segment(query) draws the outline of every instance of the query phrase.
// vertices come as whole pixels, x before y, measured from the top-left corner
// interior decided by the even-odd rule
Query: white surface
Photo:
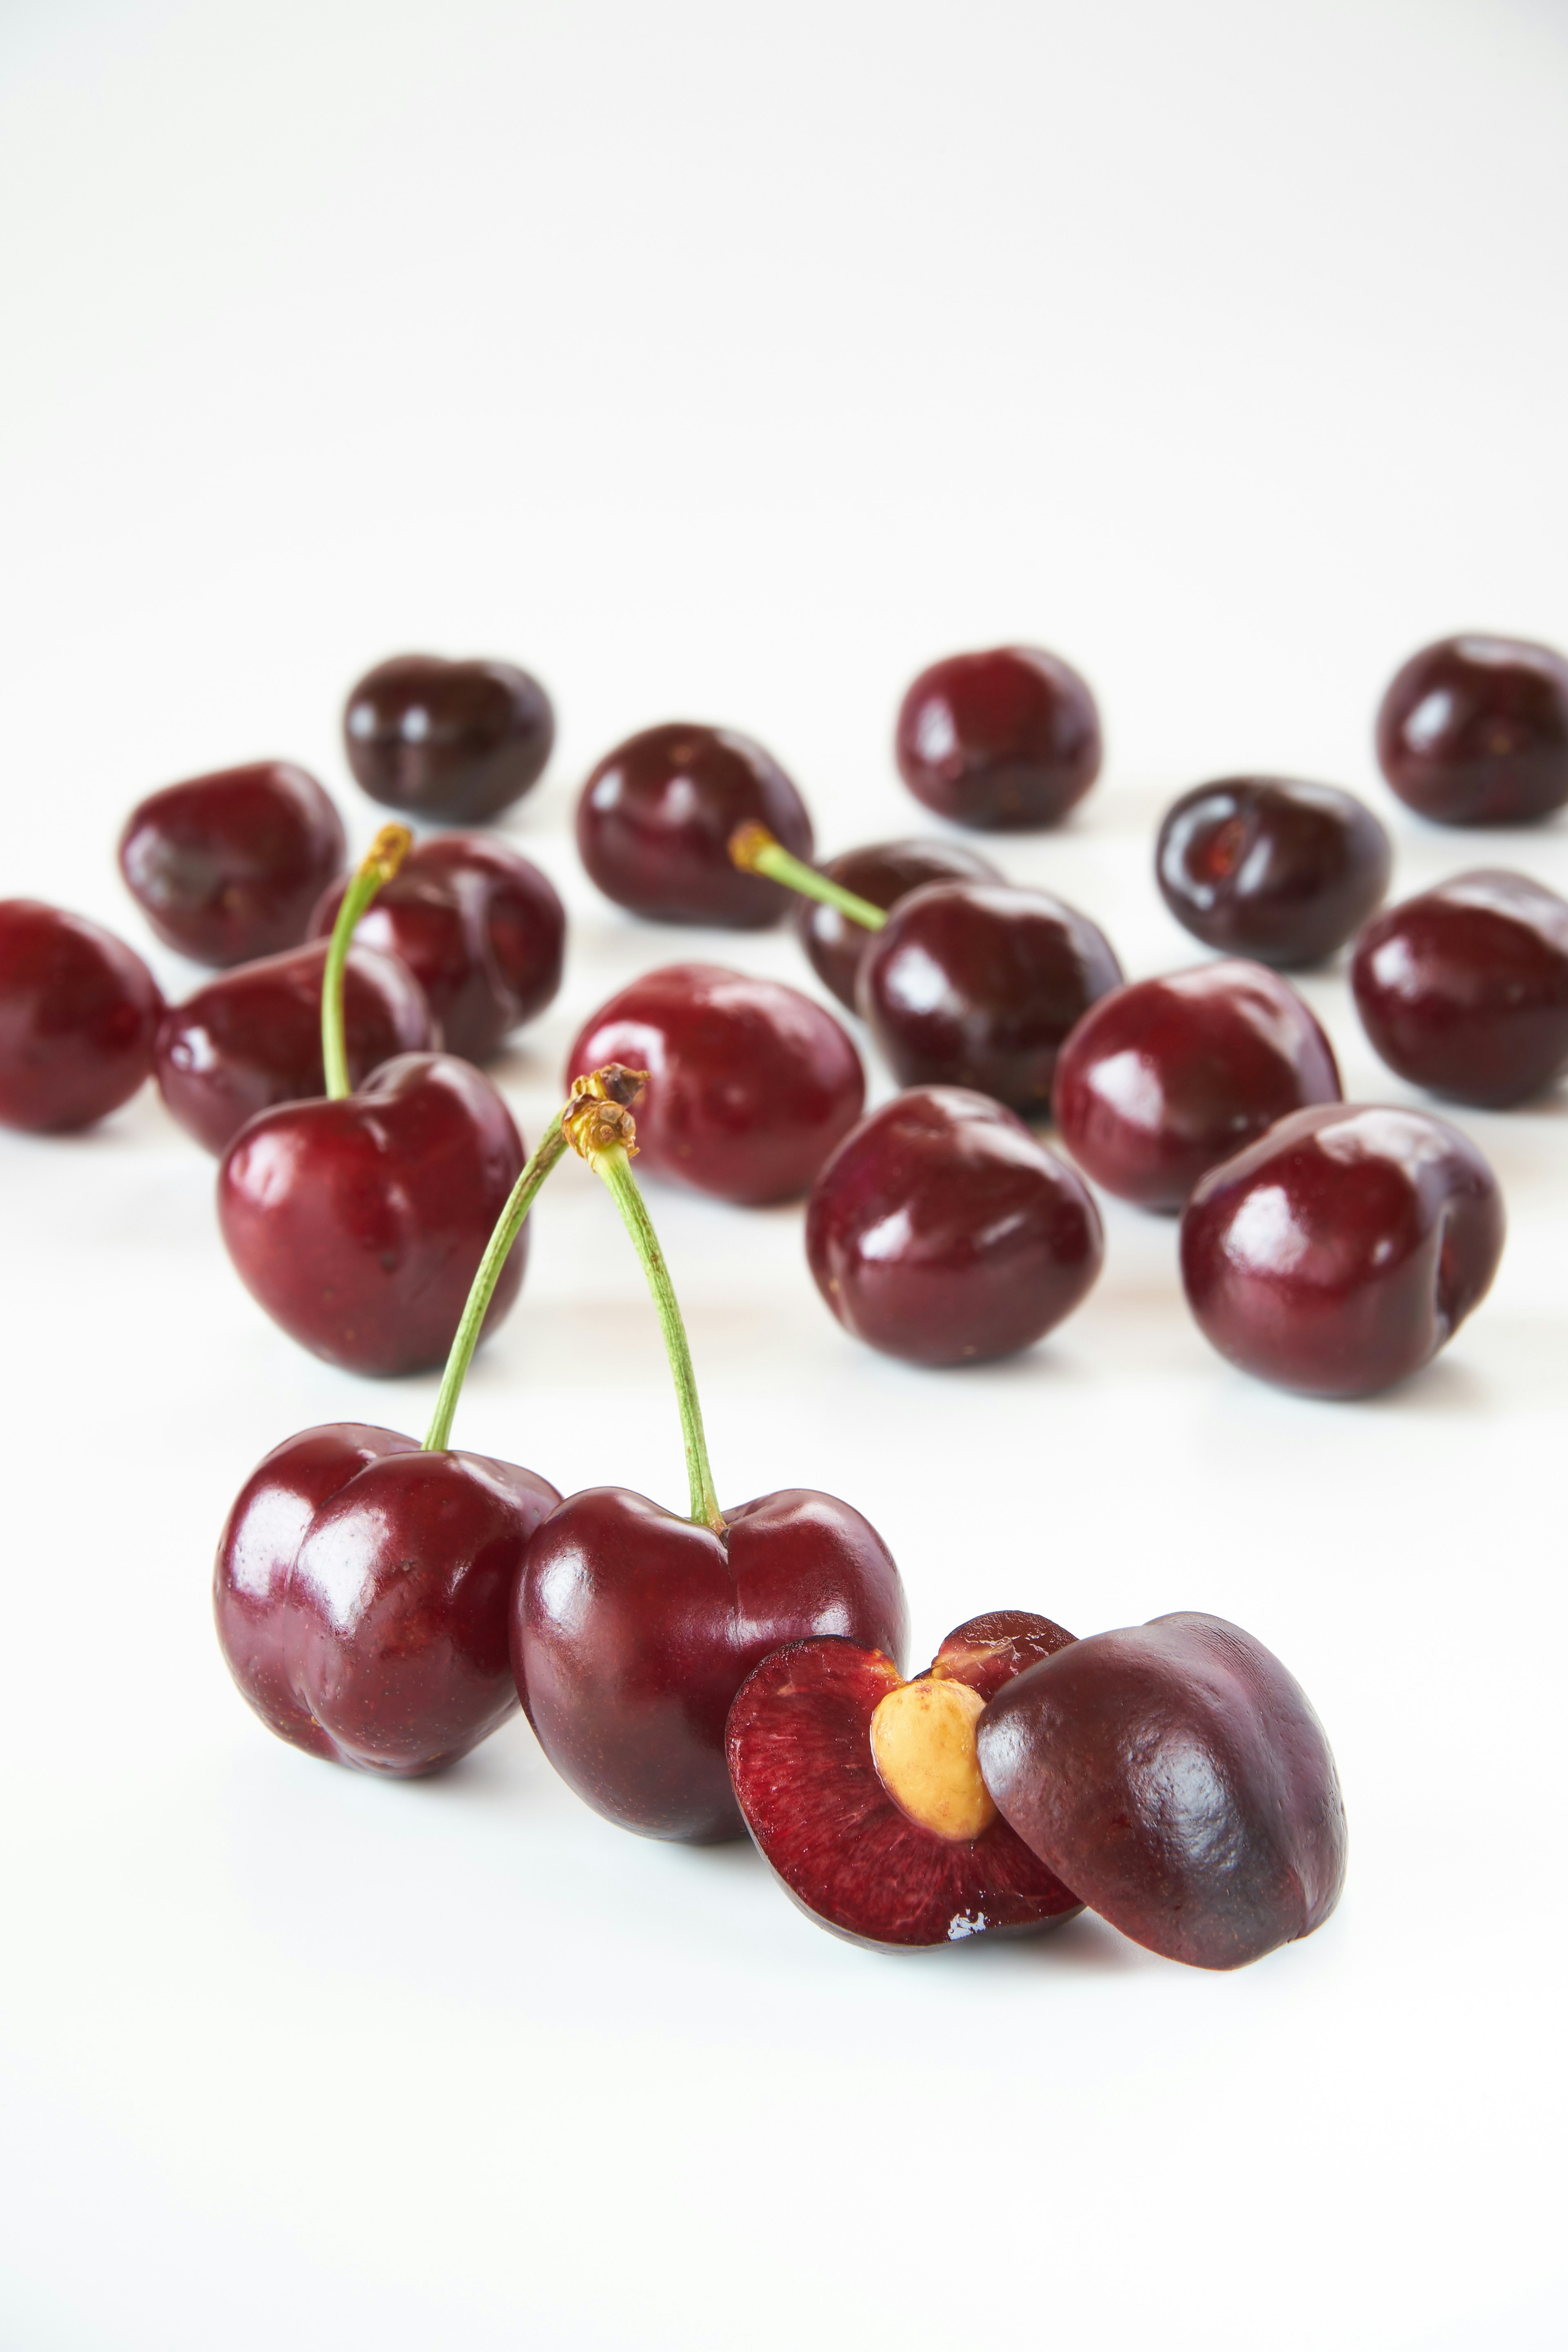
[[[1170,1224],[1110,1207],[1105,1277],[1060,1337],[1017,1362],[926,1377],[856,1349],[822,1310],[801,1262],[798,1210],[755,1215],[661,1192],[655,1205],[689,1319],[722,1495],[809,1482],[848,1496],[886,1532],[908,1578],[921,1654],[973,1609],[1018,1602],[1086,1631],[1186,1606],[1239,1619],[1300,1675],[1335,1740],[1353,1830],[1348,1893],[1324,1932],[1233,1979],[1162,1964],[1088,1918],[1045,1943],[884,1961],[810,1930],[746,1849],[687,1853],[622,1836],[576,1804],[517,1725],[438,1784],[376,1786],[270,1741],[228,1686],[207,1618],[209,1559],[230,1496],[268,1445],[326,1417],[423,1427],[435,1382],[356,1382],[296,1351],[240,1291],[210,1216],[211,1168],[148,1095],[71,1144],[0,1136],[5,1486],[0,2343],[13,2352],[191,2352],[505,2345],[552,2352],[1009,2343],[1359,2351],[1559,2344],[1563,1430],[1568,1391],[1565,1105],[1461,1120],[1499,1166],[1513,1226],[1496,1293],[1436,1369],[1378,1402],[1330,1408],[1252,1386],[1212,1357],[1182,1307]],[[110,857],[121,812],[153,783],[273,751],[313,765],[368,838],[334,734],[342,693],[367,662],[405,646],[513,655],[540,670],[563,714],[559,757],[510,831],[565,887],[574,921],[566,990],[498,1075],[535,1132],[577,1019],[637,969],[699,953],[802,980],[791,939],[666,935],[620,919],[575,874],[568,816],[585,766],[632,726],[684,714],[749,727],[799,776],[826,848],[924,826],[890,770],[890,711],[917,666],[956,646],[1034,637],[1084,666],[1108,716],[1108,775],[1069,829],[999,853],[1102,919],[1135,974],[1195,960],[1152,887],[1150,834],[1175,789],[1244,764],[1343,781],[1392,814],[1370,761],[1369,712],[1395,662],[1432,635],[1477,625],[1568,642],[1563,225],[1568,214],[1568,19],[1546,0],[756,5],[11,0],[0,16],[5,888],[74,904],[148,945]],[[475,1368],[458,1435],[574,1486],[615,1479],[679,1501],[679,1444],[651,1316],[604,1200],[573,1166],[543,1202],[523,1304]],[[1459,837],[1398,823],[1397,890],[1496,857],[1568,889],[1568,832]],[[1311,983],[1355,1093],[1394,1098],[1334,974]]]

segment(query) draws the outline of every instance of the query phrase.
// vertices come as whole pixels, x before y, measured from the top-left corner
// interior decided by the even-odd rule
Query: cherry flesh
[[[31,1132],[68,1132],[89,1126],[126,1103],[150,1074],[163,999],[142,961],[111,933],[84,918],[29,898],[0,899],[0,1124]]]
[[[896,725],[895,751],[900,772],[914,795],[935,813],[958,824],[991,830],[1036,830],[1057,824],[1089,788],[1100,770],[1101,735],[1095,701],[1083,677],[1054,654],[1029,647],[1004,647],[949,657],[923,670],[906,693]]]
[[[1121,967],[1105,936],[1086,917],[1045,893],[1000,884],[938,883],[922,887],[900,900],[867,950],[858,984],[860,1008],[901,1087],[959,1086],[991,1095],[1025,1117],[1044,1118],[1048,1109],[1057,1056],[1068,1034],[1091,1004],[1121,982]]]
[[[1053,1105],[1064,1144],[1091,1180],[1120,1197],[1153,1210],[1178,1211],[1199,1179],[1293,1110],[1342,1098],[1340,1077],[1330,1043],[1310,1008],[1289,983],[1257,963],[1227,960],[1176,974],[1129,984],[1100,999],[1072,1032],[1057,1064]]]
[[[806,1220],[806,1258],[825,1301],[846,1329],[886,1353],[925,1365],[950,1365],[1004,1357],[1033,1344],[1079,1306],[1099,1274],[1104,1251],[1100,1221],[1091,1197],[1075,1171],[1037,1141],[1016,1116],[989,1097],[954,1087],[907,1090],[863,1119],[842,1141],[816,1180]]]
[[[1002,881],[1005,877],[983,856],[961,845],[915,839],[855,848],[825,864],[820,869],[827,877],[875,907],[889,909],[912,890],[931,882],[949,880]],[[860,966],[874,934],[832,906],[803,899],[796,906],[795,921],[812,965],[824,984],[849,1009],[858,1010],[857,984]]]
[[[1548,1085],[1568,1066],[1568,901],[1519,873],[1481,870],[1464,874],[1384,912],[1362,933],[1352,965],[1352,986],[1366,1033],[1383,1060],[1410,1082],[1466,1103],[1489,1108],[1511,1106]]]
[[[896,1949],[938,1946],[980,1934],[1019,1933],[1057,1926],[1083,1906],[1001,1817],[979,1773],[973,1730],[992,1693],[1036,1661],[1071,1645],[1073,1637],[1047,1620],[1009,1611],[975,1620],[950,1635],[927,1675],[906,1685],[891,1657],[844,1639],[816,1638],[778,1651],[761,1663],[736,1696],[725,1743],[731,1779],[747,1828],[787,1892],[816,1921],[851,1940]]]
[[[1500,1261],[1504,1235],[1503,1203],[1494,1174],[1474,1144],[1447,1122],[1422,1111],[1351,1105],[1298,1111],[1199,1181],[1183,1215],[1180,1242],[1182,1276],[1189,1304],[1204,1334],[1227,1360],[1259,1378],[1322,1397],[1355,1397],[1383,1390],[1427,1363],[1486,1294]]]
[[[160,940],[198,962],[223,969],[293,947],[305,939],[310,912],[322,889],[342,870],[346,855],[344,832],[336,809],[319,782],[292,762],[267,761],[201,776],[154,792],[134,808],[121,835],[118,856],[124,879]]]
[[[1279,968],[1305,967],[1326,960],[1357,930],[1386,892],[1392,864],[1389,836],[1371,811],[1350,793],[1324,784],[1249,776],[1199,785],[1173,803],[1161,824],[1155,853],[1156,877],[1165,903],[1183,927],[1210,947]]]
[[[1298,1684],[1262,1644],[1223,1619],[1181,1612],[1140,1626],[1090,1636],[1026,1669],[992,1697],[977,1725],[978,1757],[986,1789],[1020,1840],[1090,1907],[1135,1941],[1171,1958],[1211,1969],[1232,1969],[1315,1930],[1332,1912],[1342,1885],[1347,1839],[1334,1761],[1320,1723]]]
[[[414,1439],[377,1427],[345,1423],[310,1429],[273,1450],[250,1476],[230,1512],[218,1549],[213,1598],[220,1644],[237,1687],[270,1730],[309,1754],[400,1778],[431,1772],[466,1754],[511,1714],[518,1701],[508,1650],[513,1597],[534,1530],[560,1499],[555,1489],[531,1471],[473,1454],[422,1451]]]
[[[432,1006],[447,1050],[479,1064],[494,1057],[513,1030],[533,1018],[552,1002],[561,983],[565,936],[565,913],[553,886],[537,866],[499,839],[473,834],[449,833],[416,845],[356,926],[355,940],[393,953],[416,977]],[[330,888],[314,908],[310,927],[312,937],[329,937],[347,887],[346,879]]]
[[[511,663],[481,659],[450,660],[429,655],[406,655],[384,661],[363,676],[351,693],[344,713],[344,742],[350,768],[367,795],[390,808],[454,824],[481,824],[498,815],[532,788],[547,763],[553,742],[554,720],[550,698],[535,678]]]
[[[208,1150],[221,1155],[247,1121],[265,1109],[325,1093],[320,1010],[327,945],[321,940],[239,968],[216,978],[181,1004],[165,1010],[157,1031],[156,1066],[159,1087],[172,1115]],[[395,1055],[439,1046],[442,1035],[420,985],[398,960],[355,942],[344,968],[343,1008],[350,1076],[356,1087]]]
[[[761,824],[795,855],[809,860],[813,844],[811,820],[794,783],[762,747],[736,731],[677,721],[630,737],[601,761],[584,786],[577,814],[577,840],[584,866],[600,889],[616,903],[650,919],[747,929],[763,928],[778,920],[791,902],[791,893],[774,882],[738,868],[730,857],[730,837],[747,820]]]
[[[608,1001],[581,1031],[567,1062],[567,1084],[605,1064],[622,1063],[649,1074],[636,1116],[642,1169],[739,1203],[755,1205],[793,1198],[804,1192],[864,1106],[865,1076],[855,1046],[838,1021],[823,1007],[782,983],[706,964],[683,964],[647,972]]]
[[[1440,823],[1471,825],[1521,824],[1540,820],[1568,803],[1568,659],[1544,645],[1467,634],[1427,646],[1405,664],[1386,690],[1375,722],[1377,754],[1384,774],[1399,798],[1420,814]]]
[[[630,1491],[607,1486],[572,1496],[546,1521],[532,1543],[512,1612],[512,1661],[524,1707],[549,1759],[585,1802],[619,1825],[653,1837],[701,1843],[743,1833],[725,1759],[725,1722],[737,1689],[763,1658],[784,1643],[827,1633],[899,1657],[906,1639],[906,1606],[896,1566],[875,1529],[847,1504],[812,1490],[784,1489],[724,1513],[725,1532],[681,1518]]]
[[[489,1080],[467,1062],[447,1055],[407,1054],[384,1064],[360,1090],[340,1099],[293,1102],[263,1113],[243,1128],[221,1162],[218,1189],[219,1222],[231,1258],[251,1295],[285,1330],[314,1353],[347,1370],[381,1376],[418,1370],[444,1361],[492,1229],[523,1166],[523,1150],[509,1110]],[[517,1296],[526,1251],[526,1227],[502,1270],[484,1328],[493,1329]]]

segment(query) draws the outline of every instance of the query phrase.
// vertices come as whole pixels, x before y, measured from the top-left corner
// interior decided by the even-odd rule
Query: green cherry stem
[[[726,1525],[717,1501],[687,1335],[666,1263],[629,1160],[637,1149],[635,1123],[627,1108],[646,1076],[613,1065],[577,1084],[577,1097],[563,1119],[573,1147],[604,1181],[612,1195],[647,1276],[676,1390],[688,1470],[691,1521],[723,1535]]]
[[[731,862],[742,870],[764,876],[806,897],[837,909],[858,925],[873,932],[881,929],[889,920],[887,911],[837,884],[787,851],[766,828],[752,821],[736,827],[728,844]]]
[[[393,824],[382,828],[349,884],[333,925],[322,980],[321,1008],[322,1055],[328,1099],[342,1099],[351,1093],[345,1039],[342,998],[344,968],[356,924],[382,887],[395,875],[412,845],[413,836],[407,826]]]

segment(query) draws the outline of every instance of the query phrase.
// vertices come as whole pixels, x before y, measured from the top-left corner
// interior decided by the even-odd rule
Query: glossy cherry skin
[[[1223,1356],[1257,1377],[1320,1396],[1353,1397],[1379,1391],[1419,1369],[1448,1340],[1489,1288],[1502,1249],[1505,1213],[1495,1175],[1473,1143],[1445,1121],[1417,1110],[1351,1105],[1297,1112],[1200,1181],[1183,1213],[1180,1265],[1188,1302],[1204,1334]]]
[[[1321,1927],[1336,1905],[1345,1872],[1346,1826],[1334,1761],[1322,1728],[1300,1687],[1263,1644],[1223,1619],[1182,1612],[1140,1626],[1090,1636],[1027,1668],[999,1689],[980,1718],[977,1739],[983,1778],[1001,1813],[1026,1845],[1089,1906],[1138,1943],[1172,1958],[1215,1970],[1237,1968]]]
[[[225,973],[163,1013],[156,1037],[158,1087],[172,1115],[208,1150],[221,1155],[247,1121],[266,1108],[325,1094],[320,1009],[327,945],[321,940]],[[359,943],[357,938],[345,964],[343,995],[345,1041],[352,1084],[360,1085],[382,1064],[399,1054],[440,1046],[442,1035],[420,985],[398,960]]]
[[[806,1257],[825,1301],[846,1329],[883,1352],[920,1364],[941,1366],[1003,1357],[1031,1345],[1078,1307],[1099,1274],[1103,1255],[1102,1226],[1091,1197],[1074,1169],[1037,1141],[1017,1117],[989,1097],[954,1087],[905,1091],[867,1117],[842,1140],[813,1187],[806,1220]]]
[[[766,1658],[742,1686],[730,1713],[726,1746],[731,1777],[748,1829],[786,1892],[815,1921],[852,1941],[891,1950],[931,1948],[980,1935],[1017,1934],[1056,1927],[1082,1909],[1081,1904],[998,1814],[974,1838],[949,1839],[910,1817],[883,1785],[871,1747],[871,1720],[878,1704],[902,1681],[891,1658],[844,1640],[820,1638],[794,1644]],[[929,1672],[931,1678],[967,1682],[988,1694],[1026,1664],[1073,1641],[1060,1627],[1021,1612],[997,1612],[950,1634]]]
[[[268,1454],[239,1494],[219,1540],[213,1600],[220,1645],[237,1686],[268,1729],[313,1756],[403,1778],[453,1763],[495,1729],[517,1706],[508,1644],[511,1606],[533,1531],[561,1498],[550,1484],[528,1469],[462,1452],[424,1453],[414,1439],[374,1426],[342,1423],[309,1429]]]
[[[647,1087],[634,1107],[642,1171],[682,1181],[732,1202],[756,1205],[795,1197],[807,1189],[836,1144],[858,1118],[864,1102],[864,1072],[853,1043],[834,1015],[788,986],[711,965],[686,963],[648,972],[610,999],[587,1023],[570,1052],[566,1082],[613,1061],[648,1073]]]
[[[1505,1108],[1542,1089],[1568,1067],[1568,901],[1521,874],[1484,870],[1467,873],[1385,911],[1368,926],[1357,943],[1352,968],[1352,990],[1366,1033],[1380,1056],[1403,1077],[1441,1095],[1486,1108]]]
[[[1300,968],[1323,961],[1349,939],[1383,899],[1393,865],[1389,836],[1371,811],[1352,795],[1330,785],[1252,776],[1199,785],[1173,803],[1161,824],[1155,853],[1156,877],[1165,904],[1187,930],[1209,946],[1279,968]]]
[[[809,861],[813,845],[812,822],[794,783],[761,745],[734,731],[683,721],[649,729],[625,740],[600,761],[584,784],[576,817],[577,842],[585,869],[605,896],[640,916],[658,920],[756,929],[773,924],[795,903],[793,894],[778,884],[736,867],[728,850],[731,834],[745,821],[760,823],[792,854]]]
[[[553,744],[554,720],[550,698],[535,677],[508,662],[479,659],[449,660],[428,655],[406,655],[384,661],[365,674],[353,689],[344,711],[344,744],[351,771],[369,797],[401,812],[461,824],[485,823],[527,793],[542,773]]]
[[[393,953],[417,979],[439,1024],[446,1050],[481,1064],[499,1053],[510,1034],[542,1012],[558,992],[566,939],[564,908],[552,885],[536,865],[492,836],[454,832],[417,844],[356,925],[354,940]],[[329,937],[347,887],[346,880],[329,889],[313,911],[311,935]]]
[[[159,939],[203,965],[226,968],[290,948],[304,940],[310,913],[324,887],[343,870],[347,845],[339,814],[319,782],[289,761],[265,761],[202,776],[156,791],[134,808],[120,837],[119,858],[123,878]]]
[[[1428,819],[1456,825],[1518,824],[1542,819],[1568,803],[1568,659],[1544,645],[1468,634],[1428,646],[1405,663],[1386,690],[1376,721],[1377,756],[1384,775],[1400,800]]]
[[[438,1366],[445,1360],[486,1244],[524,1163],[523,1148],[507,1107],[483,1075],[457,1056],[413,1054],[384,1063],[360,1090],[342,1099],[291,1103],[260,1115],[242,1129],[221,1163],[218,1188],[219,1223],[231,1257],[251,1295],[281,1327],[312,1352],[349,1370],[387,1376]],[[527,1237],[525,1226],[502,1271],[484,1326],[491,1330],[509,1309],[521,1285]]]
[[[84,918],[29,898],[0,899],[0,1124],[29,1131],[63,1133],[89,1126],[122,1105],[139,1089],[153,1067],[153,1043],[163,1003],[157,986],[142,961],[111,933]]]
[[[951,883],[926,885],[900,901],[867,952],[858,982],[859,1006],[901,1087],[955,1086],[987,1093],[1025,1117],[1047,1116],[1058,1052],[1089,1006],[1121,982],[1121,970],[1107,940],[1090,920],[1046,893],[1003,885]]]
[[[1005,877],[983,856],[961,845],[915,839],[854,848],[820,866],[826,877],[886,911],[914,889],[931,882],[951,880],[1003,881]],[[858,1010],[857,986],[860,967],[874,934],[834,908],[802,898],[795,910],[795,923],[818,979],[850,1010]]]
[[[648,1837],[702,1843],[743,1833],[724,1755],[725,1721],[737,1689],[762,1659],[785,1643],[829,1633],[900,1657],[906,1639],[906,1606],[898,1570],[876,1530],[847,1503],[812,1490],[784,1489],[726,1512],[723,1538],[623,1488],[596,1488],[568,1497],[535,1537],[513,1610],[511,1657],[523,1706],[548,1757],[574,1790],[605,1817]]]
[[[1310,1105],[1341,1100],[1341,1082],[1331,1046],[1310,1009],[1289,984],[1258,963],[1226,960],[1183,972],[1129,984],[1100,999],[1069,1035],[1058,1062],[1052,1100],[1063,1143],[1090,1179],[1113,1193],[1151,1210],[1178,1211],[1201,1176],[1258,1138],[1281,1117]]]
[[[988,830],[1033,830],[1056,824],[1089,788],[1100,770],[1101,733],[1094,698],[1085,680],[1058,656],[1032,647],[1004,647],[949,657],[922,671],[907,691],[897,720],[895,752],[900,774],[913,794],[933,812],[958,824]]]

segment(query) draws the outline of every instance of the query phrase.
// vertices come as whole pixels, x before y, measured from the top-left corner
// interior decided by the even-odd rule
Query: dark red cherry
[[[249,1292],[284,1329],[313,1352],[349,1370],[390,1376],[439,1364],[447,1355],[486,1244],[523,1165],[524,1152],[510,1112],[490,1082],[468,1062],[446,1055],[410,1054],[384,1064],[360,1090],[342,1098],[295,1102],[261,1114],[242,1129],[222,1161],[218,1187],[219,1221],[229,1253]],[[511,1305],[521,1284],[527,1236],[525,1226],[502,1272],[484,1327],[492,1329]]]
[[[288,949],[303,940],[311,910],[323,887],[342,871],[347,849],[339,814],[319,782],[300,767],[284,761],[267,761],[207,774],[156,791],[134,808],[121,835],[119,856],[124,880],[162,941],[201,963],[223,969]]]
[[[980,1717],[976,1742],[985,1786],[1012,1830],[1081,1900],[1137,1942],[1173,1959],[1216,1970],[1237,1968],[1318,1928],[1335,1908],[1345,1870],[1345,1818],[1333,1759],[1321,1725],[1299,1684],[1258,1641],[1219,1618],[1181,1612],[1140,1626],[1093,1635],[1062,1649],[1005,1683]]]
[[[1549,1085],[1568,1065],[1568,901],[1521,874],[1484,869],[1467,873],[1385,911],[1368,926],[1357,943],[1352,968],[1352,984],[1363,1023],[1377,1053],[1399,1076],[1441,1095],[1489,1108],[1512,1105]]]
[[[928,1674],[906,1683],[889,1656],[838,1638],[802,1641],[766,1658],[742,1686],[730,1713],[726,1743],[731,1778],[747,1827],[787,1892],[817,1922],[853,1941],[896,1948],[931,1947],[984,1934],[1028,1932],[1058,1925],[1082,1905],[1000,1817],[979,1773],[974,1734],[990,1692],[1031,1661],[1073,1642],[1059,1625],[1019,1612],[995,1612],[950,1634]]]
[[[498,815],[532,788],[546,766],[553,742],[554,720],[550,698],[535,677],[508,662],[480,659],[448,660],[432,655],[408,655],[384,661],[358,680],[344,709],[344,740],[350,768],[368,796],[395,810],[459,824],[483,823]]]
[[[711,965],[684,963],[648,972],[610,999],[586,1024],[570,1052],[566,1083],[610,1062],[648,1072],[647,1087],[636,1105],[641,1171],[677,1179],[725,1200],[754,1205],[795,1197],[806,1190],[836,1144],[858,1118],[864,1101],[864,1073],[853,1043],[834,1015],[788,986]]]
[[[813,845],[811,820],[794,783],[761,746],[737,732],[688,721],[655,727],[625,740],[600,761],[584,786],[577,814],[577,840],[584,866],[601,890],[618,904],[649,919],[748,929],[775,923],[792,901],[788,889],[735,866],[728,845],[736,828],[747,820],[762,824],[793,854],[809,860]]]
[[[847,1504],[812,1490],[786,1489],[726,1512],[723,1536],[621,1488],[596,1488],[568,1497],[534,1538],[513,1611],[512,1660],[524,1706],[549,1759],[586,1802],[618,1824],[653,1837],[702,1843],[742,1832],[725,1759],[724,1725],[737,1689],[762,1659],[784,1643],[826,1633],[900,1656],[906,1637],[905,1601],[896,1566],[875,1529]]]
[[[121,1106],[139,1089],[153,1067],[153,1043],[163,1000],[142,961],[111,933],[84,918],[29,898],[0,899],[0,1124],[37,1132],[64,1132],[86,1127]]]
[[[950,883],[923,886],[900,901],[866,953],[858,982],[860,1008],[901,1086],[953,1085],[990,1094],[1026,1118],[1047,1116],[1058,1053],[1068,1034],[1092,1003],[1121,982],[1121,970],[1107,940],[1089,919],[1044,892],[1002,885]]]
[[[1407,661],[1386,689],[1376,720],[1377,756],[1384,773],[1398,796],[1420,814],[1441,823],[1471,825],[1519,824],[1540,820],[1568,803],[1568,659],[1544,645],[1468,634],[1428,646]]]
[[[1076,1171],[1039,1143],[1016,1116],[990,1097],[958,1088],[925,1088],[903,1092],[863,1119],[843,1140],[816,1178],[806,1215],[806,1257],[823,1297],[846,1329],[884,1352],[929,1366],[1003,1357],[1033,1344],[1079,1304],[1099,1274],[1104,1247],[1099,1213]]]
[[[932,881],[1005,879],[989,861],[963,845],[917,839],[855,848],[825,864],[820,870],[831,880],[877,907],[889,910],[912,890]],[[833,907],[802,898],[797,904],[795,918],[809,959],[820,980],[846,1006],[858,1011],[857,984],[859,969],[873,934]]]
[[[542,871],[502,841],[489,835],[450,832],[416,845],[356,925],[355,940],[388,950],[415,973],[438,1021],[447,1050],[480,1064],[499,1053],[510,1034],[545,1008],[559,989],[564,951],[565,915],[559,896]],[[311,936],[329,937],[348,884],[345,878],[323,895],[310,919]]]
[[[1161,825],[1155,854],[1156,877],[1166,905],[1185,929],[1210,947],[1285,969],[1323,961],[1348,940],[1382,899],[1389,880],[1393,856],[1386,831],[1364,803],[1335,787],[1289,779],[1234,778],[1195,787],[1173,804]]]
[[[221,1155],[245,1124],[262,1109],[325,1094],[321,1003],[327,944],[320,940],[226,972],[163,1014],[156,1036],[158,1086],[172,1114],[205,1149]],[[398,1054],[439,1046],[442,1035],[420,985],[400,961],[355,941],[345,965],[343,1002],[351,1081],[359,1086],[381,1065]]]
[[[218,1549],[213,1597],[220,1646],[238,1688],[269,1730],[311,1755],[395,1776],[428,1773],[465,1755],[505,1719],[517,1704],[508,1647],[513,1598],[534,1529],[560,1499],[554,1488],[530,1470],[468,1453],[422,1451],[415,1440],[378,1427],[344,1423],[310,1428],[271,1451],[250,1476],[231,1510]]]
[[[1182,1275],[1189,1304],[1207,1339],[1232,1362],[1259,1378],[1321,1396],[1352,1397],[1381,1391],[1423,1366],[1447,1342],[1489,1290],[1501,1254],[1505,1213],[1495,1175],[1474,1144],[1445,1121],[1419,1110],[1350,1105],[1298,1111],[1199,1181],[1183,1215],[1180,1244]]]
[[[1068,1036],[1057,1065],[1053,1102],[1063,1142],[1092,1181],[1147,1209],[1178,1210],[1202,1175],[1239,1150],[1290,1111],[1342,1098],[1340,1076],[1330,1042],[1306,1003],[1289,983],[1258,964],[1228,960],[1157,979],[1131,983],[1100,999]]]
[[[1016,646],[948,657],[921,672],[906,694],[897,721],[895,750],[900,773],[915,796],[942,817],[980,829],[1030,830],[1056,824],[1084,794],[1100,773],[1101,730],[1092,693],[1079,674],[1052,653]]]

